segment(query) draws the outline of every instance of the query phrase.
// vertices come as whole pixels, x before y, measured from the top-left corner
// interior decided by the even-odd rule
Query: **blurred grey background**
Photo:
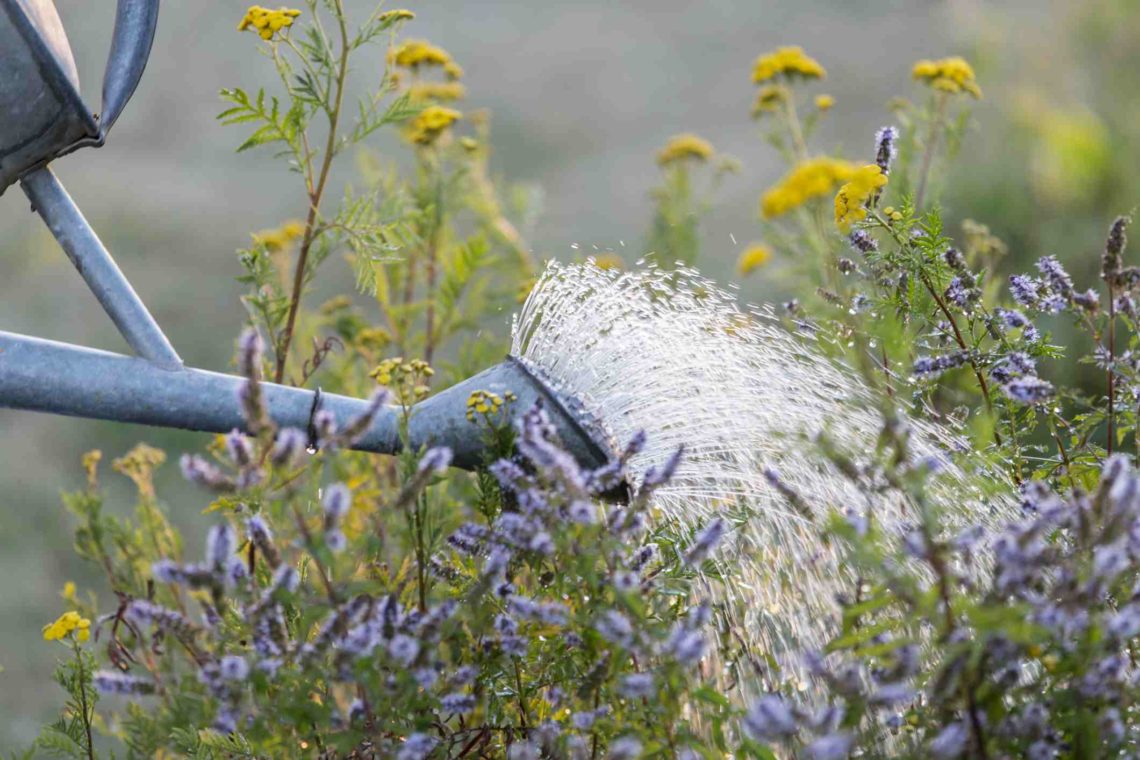
[[[593,247],[618,249],[631,264],[644,241],[653,210],[647,190],[658,181],[654,151],[674,133],[693,130],[742,162],[743,172],[726,180],[703,227],[703,269],[724,281],[732,278],[736,255],[760,235],[756,207],[760,192],[779,177],[783,168],[749,117],[752,102],[751,65],[757,55],[782,44],[800,44],[827,67],[830,77],[810,91],[835,94],[837,103],[814,142],[815,148],[871,157],[873,131],[890,120],[885,104],[894,94],[914,94],[908,71],[917,58],[964,54],[976,64],[986,97],[974,111],[980,127],[957,169],[948,207],[951,215],[1012,220],[998,231],[1033,249],[1040,235],[1079,235],[1094,249],[1115,208],[1081,207],[1090,220],[1058,228],[1029,188],[1027,161],[1018,158],[1019,133],[1011,126],[1014,96],[1025,81],[1040,81],[1064,102],[1121,86],[1093,65],[1075,78],[1056,69],[1071,58],[1073,3],[875,2],[868,0],[719,0],[691,4],[674,0],[583,0],[537,3],[521,0],[409,2],[418,17],[405,28],[405,37],[424,37],[448,49],[466,70],[467,108],[486,106],[493,111],[494,170],[509,180],[534,182],[544,190],[544,212],[532,241],[538,258],[573,258]],[[235,253],[252,232],[303,214],[305,207],[295,179],[264,152],[233,153],[245,133],[217,125],[220,87],[266,83],[271,75],[251,36],[236,33],[244,2],[165,2],[148,73],[103,150],[84,150],[57,163],[57,172],[189,364],[224,370],[243,319]],[[60,504],[59,493],[82,486],[81,453],[101,447],[111,510],[126,514],[134,504],[124,479],[109,472],[109,461],[143,439],[177,454],[203,445],[206,437],[0,411],[0,749],[25,745],[62,702],[62,692],[48,681],[59,648],[41,640],[40,629],[65,609],[59,592],[67,579],[111,605],[112,599],[70,551],[71,525]],[[0,199],[0,328],[120,351],[124,345],[16,186]],[[112,0],[56,0],[74,47],[87,99],[95,109],[114,11]],[[181,485],[175,460],[160,470],[159,491],[179,525],[195,525],[205,501]],[[741,286],[748,299],[778,296],[776,285],[764,271]],[[1123,13],[1125,29],[1135,42],[1135,3],[1102,1]],[[325,274],[352,282],[347,266],[334,259]],[[347,0],[361,16],[372,8],[370,0]],[[374,148],[394,153],[395,145],[380,139]],[[1120,22],[1101,32],[1119,35]]]

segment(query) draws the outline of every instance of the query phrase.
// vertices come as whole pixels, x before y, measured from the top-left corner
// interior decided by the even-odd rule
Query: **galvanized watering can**
[[[134,353],[133,357],[0,331],[0,407],[210,432],[226,432],[244,426],[237,393],[245,379],[185,367],[172,345],[49,167],[51,160],[85,146],[100,146],[137,86],[150,52],[157,20],[159,0],[119,0],[111,50],[105,74],[102,113],[95,116],[79,96],[77,71],[67,38],[51,0],[0,0],[0,194],[17,181]],[[517,360],[509,359],[416,405],[409,422],[411,446],[446,445],[453,450],[453,465],[471,469],[482,462],[482,434],[465,419],[467,397],[476,389],[517,395],[517,413],[542,400],[571,454],[584,466],[601,466],[611,455],[577,420],[572,400],[563,399]],[[271,415],[280,426],[306,427],[315,405],[313,391],[265,383],[264,392]],[[393,454],[401,448],[395,407],[378,414],[372,429],[355,444],[359,450]],[[342,423],[366,410],[366,401],[324,393],[319,403]]]

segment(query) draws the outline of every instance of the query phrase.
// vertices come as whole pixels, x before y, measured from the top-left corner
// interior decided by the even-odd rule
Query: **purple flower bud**
[[[798,728],[792,711],[783,698],[770,694],[761,697],[754,702],[743,718],[742,726],[746,734],[757,741],[768,742],[794,734]]]
[[[635,673],[624,677],[619,686],[619,692],[622,696],[632,699],[647,698],[653,695],[656,689],[653,675],[650,673]]]
[[[421,459],[416,470],[420,473],[443,474],[449,466],[452,460],[452,452],[450,448],[446,447],[436,447],[428,450]]]
[[[100,670],[94,673],[92,677],[93,684],[96,690],[103,694],[112,695],[141,695],[153,693],[155,685],[151,681],[138,677],[128,675],[115,671]]]
[[[219,468],[197,455],[184,454],[180,460],[181,471],[184,478],[188,481],[219,492],[229,492],[235,490],[236,484],[222,472]]]
[[[726,521],[722,518],[718,517],[709,522],[697,535],[685,555],[685,564],[691,566],[697,565],[706,560],[723,538],[727,531],[728,526]]]
[[[884,176],[889,175],[891,165],[897,154],[898,130],[892,126],[887,126],[880,129],[876,134],[876,163],[880,168]]]
[[[243,681],[248,677],[250,669],[248,664],[244,657],[236,655],[227,655],[220,660],[220,673],[222,678],[229,681]]]
[[[308,443],[306,434],[301,430],[294,428],[283,428],[278,434],[270,458],[273,465],[280,467],[291,467],[298,461],[302,453],[306,448]]]
[[[324,540],[327,547],[332,553],[339,553],[345,550],[347,546],[347,538],[341,530],[335,529],[334,530],[326,531],[324,535]]]
[[[476,703],[474,696],[467,694],[457,692],[446,695],[440,699],[442,711],[447,714],[460,715],[469,713],[473,711]]]
[[[961,756],[966,748],[969,736],[966,726],[960,720],[949,724],[932,740],[929,747],[932,757],[938,760],[952,760]]]
[[[1013,400],[1026,405],[1033,405],[1042,403],[1053,397],[1054,389],[1050,383],[1033,376],[1024,376],[1015,379],[1003,386],[1004,392]]]
[[[248,438],[242,432],[235,428],[225,438],[226,448],[229,456],[236,466],[243,468],[249,467],[252,463],[254,455],[252,444]]]
[[[336,526],[348,512],[352,502],[352,494],[348,487],[342,483],[337,483],[330,486],[325,492],[322,504],[326,521],[326,526]]]
[[[237,536],[228,522],[210,527],[206,542],[206,565],[217,572],[223,571],[228,560],[236,550],[237,544]]]

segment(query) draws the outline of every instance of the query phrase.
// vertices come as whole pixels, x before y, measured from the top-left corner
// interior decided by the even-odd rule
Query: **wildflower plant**
[[[277,76],[273,88],[223,90],[223,122],[253,128],[238,151],[268,146],[299,180],[306,201],[294,220],[254,233],[240,256],[249,324],[235,345],[245,426],[178,460],[182,475],[198,487],[207,527],[201,550],[188,551],[154,485],[167,454],[142,443],[111,464],[138,492],[132,519],[105,509],[98,451],[84,457],[86,487],[64,498],[76,526],[74,549],[98,574],[64,592],[69,611],[44,627],[44,642],[65,653],[56,677],[68,701],[27,755],[98,756],[429,758],[997,757],[1130,756],[1137,752],[1135,655],[1140,557],[1140,349],[1135,332],[1140,269],[1128,259],[1126,216],[1112,222],[1100,255],[1100,284],[1076,282],[1057,255],[1042,258],[1031,273],[999,273],[1006,247],[980,222],[966,222],[956,242],[932,197],[968,126],[967,102],[982,97],[974,70],[961,57],[919,61],[911,74],[927,105],[898,104],[891,120],[850,160],[810,148],[815,127],[838,111],[835,97],[810,90],[827,76],[823,64],[795,46],[756,59],[754,119],[789,166],[759,198],[763,235],[739,256],[742,275],[780,265],[799,297],[786,303],[786,327],[857,371],[881,411],[873,445],[852,451],[840,436],[782,441],[790,460],[813,448],[862,504],[904,504],[908,520],[897,530],[854,504],[813,504],[773,468],[763,478],[799,519],[812,538],[843,557],[840,632],[819,651],[799,651],[805,681],[779,671],[790,653],[760,651],[709,589],[724,586],[747,608],[755,591],[733,585],[732,562],[756,562],[744,546],[720,563],[721,546],[754,515],[731,509],[683,530],[663,517],[661,496],[686,460],[683,446],[637,480],[628,470],[648,440],[634,432],[610,463],[585,469],[563,448],[542,405],[520,410],[513,394],[476,389],[462,419],[484,438],[486,458],[474,474],[452,471],[450,450],[407,446],[412,408],[442,382],[469,375],[506,347],[488,319],[532,285],[533,194],[519,187],[506,194],[490,173],[489,115],[470,104],[462,66],[430,41],[397,36],[415,13],[377,7],[355,27],[340,0],[309,1],[300,9],[251,7],[240,22]],[[719,177],[735,167],[700,137],[681,133],[657,153],[663,178],[648,246],[662,261],[661,283],[687,281],[699,252],[697,225]],[[316,404],[307,429],[279,428],[261,390],[266,380],[370,397],[361,417],[339,420]],[[404,451],[386,459],[349,451],[382,410],[397,414]],[[1062,359],[1086,362],[1105,378],[1097,393],[1066,386],[1049,372]],[[329,257],[351,263],[351,292],[310,303]],[[960,473],[952,498],[994,509],[966,526],[948,508],[943,471]],[[911,417],[949,429],[947,451],[916,444]],[[1061,318],[1077,325],[1090,348],[1053,345],[1049,327]],[[329,178],[349,154],[360,180],[334,196]],[[404,164],[377,153],[371,138],[383,129],[396,135]],[[759,315],[741,312],[738,321],[701,334],[733,335]],[[721,296],[700,286],[686,291],[696,301]],[[668,508],[683,510],[684,493],[673,492]]]

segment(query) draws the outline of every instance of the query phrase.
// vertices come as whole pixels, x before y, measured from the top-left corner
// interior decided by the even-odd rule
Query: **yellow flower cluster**
[[[690,158],[705,161],[712,157],[714,150],[710,143],[697,135],[686,133],[673,136],[658,153],[657,160],[659,165],[664,166]]]
[[[381,13],[378,18],[381,23],[394,22],[407,20],[411,20],[415,18],[415,13],[406,9],[393,9]]]
[[[915,79],[921,80],[935,89],[953,94],[965,92],[976,98],[982,98],[982,93],[976,82],[975,73],[970,64],[960,57],[951,57],[938,60],[920,60],[913,67],[912,74]]]
[[[409,403],[421,399],[430,393],[430,389],[423,381],[433,376],[435,372],[426,361],[419,359],[406,361],[401,357],[394,357],[382,361],[370,374],[379,384],[392,390],[401,403]]]
[[[849,232],[851,225],[867,217],[866,203],[878,189],[887,184],[887,176],[882,173],[881,167],[876,164],[868,164],[857,170],[849,181],[841,187],[835,198],[835,219],[837,227],[844,233]]]
[[[835,103],[835,99],[833,96],[826,94],[822,94],[815,97],[814,101],[816,108],[820,111],[826,111],[833,107]]]
[[[303,235],[305,228],[303,223],[294,219],[275,229],[263,230],[252,235],[255,245],[259,245],[271,252],[283,250]]]
[[[274,10],[255,5],[249,8],[237,27],[239,32],[251,29],[257,32],[263,40],[270,40],[278,32],[291,26],[296,18],[301,14],[300,10],[284,8],[284,7]]]
[[[788,99],[790,94],[786,86],[775,84],[763,86],[759,89],[752,113],[754,117],[767,113],[777,111]]]
[[[504,397],[507,402],[514,402],[517,398],[513,392],[507,391],[502,397],[493,392],[485,390],[476,390],[469,395],[466,404],[466,418],[473,424],[476,420],[476,415],[481,415],[485,418],[493,414],[497,414],[504,404]]]
[[[89,640],[91,620],[81,617],[77,611],[70,611],[65,613],[54,622],[43,628],[43,640],[48,641],[61,640],[74,632],[76,641],[83,642]]]
[[[446,82],[416,82],[408,88],[410,99],[417,102],[432,101],[448,102],[464,98],[466,94],[465,88],[461,83],[453,81]]]
[[[593,257],[594,266],[602,270],[620,270],[624,268],[624,261],[620,256],[614,253],[608,253]]]
[[[771,258],[773,254],[772,249],[768,246],[762,243],[754,243],[747,248],[740,256],[738,260],[738,268],[741,275],[746,276],[755,270],[765,265]]]
[[[463,71],[447,51],[424,40],[407,40],[391,51],[391,60],[395,65],[403,68],[416,69],[421,66],[439,66],[451,80],[456,80],[462,77]]]
[[[458,120],[462,118],[462,113],[456,110],[436,105],[432,105],[426,108],[417,115],[410,124],[407,133],[408,138],[411,142],[422,145],[431,145],[449,127]]]
[[[802,48],[795,46],[780,47],[776,51],[759,56],[754,64],[752,79],[754,83],[760,83],[782,76],[791,79],[798,77],[806,79],[823,79],[826,75],[826,71],[819,62],[806,55]]]
[[[817,157],[800,162],[777,184],[764,193],[761,200],[761,213],[766,218],[773,218],[784,214],[815,198],[827,196],[839,185],[849,180],[855,173],[855,165],[845,160],[828,157]]]

